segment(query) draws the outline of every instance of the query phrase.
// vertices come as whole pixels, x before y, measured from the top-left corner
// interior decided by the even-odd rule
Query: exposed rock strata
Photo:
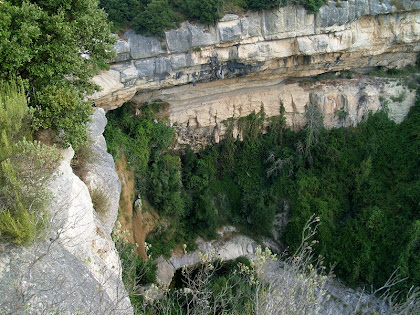
[[[136,96],[134,100],[139,101],[154,97],[170,103],[169,112],[170,121],[179,134],[178,143],[183,144],[205,145],[209,140],[217,142],[226,129],[224,121],[232,117],[236,118],[245,116],[253,112],[258,112],[263,108],[267,117],[279,115],[281,104],[284,106],[287,123],[297,130],[305,124],[305,105],[309,103],[311,98],[319,107],[324,117],[324,123],[327,127],[356,125],[370,111],[376,111],[386,105],[390,117],[398,122],[402,121],[415,99],[415,91],[409,89],[394,79],[361,77],[353,79],[303,80],[287,79],[248,82],[244,85],[242,81],[229,80],[225,86],[223,81],[202,83],[200,88],[189,85],[170,88]]]
[[[221,80],[222,85],[231,84],[226,79],[233,78],[244,85],[249,82],[270,80],[287,77],[298,77],[309,76],[329,71],[378,66],[401,66],[414,61],[420,38],[419,1],[403,1],[398,9],[387,0],[341,1],[341,7],[337,8],[335,2],[330,2],[321,8],[317,14],[308,14],[302,7],[288,6],[275,10],[256,13],[250,12],[243,16],[227,15],[214,26],[205,26],[197,24],[183,23],[181,28],[165,32],[164,40],[138,35],[131,31],[124,35],[127,41],[120,39],[116,45],[118,56],[111,69],[95,77],[94,81],[104,89],[92,96],[98,106],[110,109],[120,106],[124,102],[130,100],[134,95],[170,87],[188,84],[194,85],[196,89],[203,89],[200,83]]]
[[[359,121],[363,113],[380,108],[379,94],[402,93],[400,88],[394,88],[396,82],[380,80],[378,84],[371,80],[332,81],[328,83],[290,83],[286,78],[302,78],[326,72],[335,72],[351,69],[371,69],[379,66],[398,67],[415,62],[417,53],[420,49],[420,1],[402,1],[396,8],[387,0],[354,0],[341,2],[341,8],[331,1],[316,14],[308,14],[302,7],[288,6],[275,10],[259,12],[249,12],[243,16],[227,15],[214,26],[205,26],[186,22],[178,29],[167,31],[163,40],[142,36],[129,31],[124,35],[126,40],[120,39],[116,45],[118,56],[110,70],[95,77],[94,81],[104,89],[92,96],[97,105],[107,109],[114,109],[130,99],[138,103],[159,99],[168,102],[170,122],[178,127],[181,143],[203,144],[211,140],[217,142],[224,131],[222,121],[232,117],[240,117],[259,110],[263,106],[267,116],[278,115],[280,101],[284,103],[288,124],[297,128],[303,124],[304,107],[308,102],[310,93],[314,93],[326,117],[325,122],[327,126],[353,125]],[[406,101],[399,104],[390,104],[392,117],[399,122],[411,106],[412,94],[408,93]],[[337,110],[348,111],[347,121],[337,121]]]

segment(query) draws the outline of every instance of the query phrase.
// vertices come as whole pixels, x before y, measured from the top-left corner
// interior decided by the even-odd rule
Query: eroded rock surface
[[[90,191],[103,194],[107,201],[105,206],[98,215],[103,223],[106,232],[109,236],[117,219],[119,202],[121,190],[121,184],[116,171],[113,156],[107,152],[106,142],[103,134],[107,121],[104,110],[100,108],[96,108],[92,116],[92,121],[88,125],[90,144],[90,156],[86,166],[86,173],[84,177],[85,182]]]
[[[170,259],[166,259],[161,256],[155,261],[158,265],[157,276],[157,280],[163,287],[167,287],[171,282],[176,270],[186,266],[187,267],[196,265],[201,262],[200,253],[205,254],[212,254],[214,259],[233,260],[242,256],[251,257],[255,252],[255,250],[258,245],[254,240],[242,235],[236,235],[229,237],[227,241],[223,240],[223,237],[228,235],[233,232],[236,232],[235,228],[231,227],[225,227],[221,233],[220,231],[221,240],[209,241],[208,243],[199,237],[196,241],[198,248],[196,251],[190,253],[180,254],[173,254]]]
[[[185,22],[177,29],[165,32],[165,37],[160,40],[128,31],[116,45],[118,57],[109,70],[95,77],[94,81],[104,89],[91,96],[97,105],[107,110],[115,108],[131,99],[139,104],[146,101],[161,100],[169,102],[169,116],[171,123],[178,126],[181,144],[191,142],[191,135],[216,142],[223,133],[222,121],[227,118],[244,116],[263,107],[268,116],[278,115],[280,102],[284,103],[288,124],[297,128],[303,123],[302,118],[310,93],[315,93],[326,118],[326,126],[350,125],[358,122],[363,112],[380,108],[379,96],[385,92],[402,93],[395,83],[381,80],[376,84],[371,80],[336,81],[317,83],[299,83],[300,78],[312,76],[327,72],[338,72],[351,69],[373,69],[380,66],[399,67],[414,63],[420,47],[420,1],[406,0],[398,3],[397,7],[389,0],[352,0],[340,2],[340,7],[334,2],[329,2],[315,14],[308,14],[302,7],[291,5],[274,10],[259,12],[248,12],[242,16],[226,15],[214,26],[206,26]],[[407,101],[397,104],[390,104],[391,116],[399,122],[412,104],[408,101],[412,96],[408,93]],[[334,117],[335,111],[348,108],[347,120],[343,122]],[[295,84],[286,78],[296,78]]]
[[[0,255],[0,290],[1,294],[0,311],[3,314],[103,314],[124,313],[117,311],[114,302],[102,288],[100,282],[93,277],[88,267],[61,244],[57,241],[49,241],[35,244],[28,248],[18,248],[8,249]]]
[[[263,109],[267,117],[280,115],[280,106],[284,106],[287,125],[297,130],[305,125],[305,105],[312,101],[318,106],[324,117],[324,126],[329,127],[354,126],[371,111],[375,113],[378,109],[387,108],[390,117],[397,122],[401,122],[414,102],[415,98],[415,91],[408,88],[395,79],[362,77],[353,79],[303,80],[294,79],[284,80],[271,80],[242,83],[232,81],[227,85],[220,86],[213,83],[203,83],[199,89],[190,85],[170,88],[151,93],[143,99],[146,94],[137,95],[133,99],[138,101],[154,96],[169,103],[169,113],[170,121],[178,132],[178,144],[192,144],[196,147],[204,146],[210,142],[217,142],[227,129],[225,121],[232,117],[238,118]]]
[[[243,82],[264,80],[283,77],[302,77],[330,71],[339,71],[345,69],[380,66],[399,66],[412,62],[415,58],[415,51],[419,51],[420,27],[418,10],[420,1],[404,1],[398,9],[387,0],[341,1],[341,7],[337,8],[334,1],[323,6],[317,14],[309,14],[300,6],[287,6],[276,10],[259,12],[250,12],[243,16],[227,15],[214,26],[206,26],[185,22],[179,29],[167,31],[163,40],[136,34],[130,30],[123,36],[127,41],[120,39],[116,45],[118,56],[111,69],[95,77],[94,81],[104,89],[92,96],[98,106],[110,109],[117,107],[129,99],[137,92],[156,90],[169,87],[232,78],[243,78],[238,80]]]
[[[28,247],[15,247],[10,245],[3,249],[0,258],[0,290],[2,298],[0,305],[0,313],[20,313],[41,314],[45,313],[88,314],[133,314],[132,308],[121,278],[121,263],[110,233],[116,217],[121,184],[115,171],[112,157],[106,153],[106,145],[101,135],[106,123],[103,110],[97,110],[89,129],[92,139],[93,153],[96,158],[88,177],[91,184],[100,186],[109,198],[109,208],[100,219],[94,210],[88,188],[82,180],[74,174],[70,164],[74,154],[73,148],[62,150],[62,159],[54,178],[50,184],[52,199],[50,206],[49,224],[44,241],[39,241]]]

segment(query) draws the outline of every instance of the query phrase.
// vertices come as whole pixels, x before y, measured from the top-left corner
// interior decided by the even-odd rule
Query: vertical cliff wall
[[[93,116],[93,120],[89,127],[91,141],[91,152],[90,161],[87,166],[86,184],[74,174],[70,164],[75,151],[71,148],[62,151],[62,161],[51,184],[52,200],[50,205],[49,226],[46,232],[45,240],[37,242],[28,247],[10,247],[4,248],[0,258],[0,290],[2,298],[0,305],[0,312],[41,314],[45,313],[92,314],[132,314],[133,310],[121,279],[121,263],[110,234],[116,219],[121,185],[115,171],[113,157],[106,152],[106,144],[102,134],[106,121],[103,109],[97,109]],[[94,208],[89,190],[100,189],[109,201],[99,216]]]

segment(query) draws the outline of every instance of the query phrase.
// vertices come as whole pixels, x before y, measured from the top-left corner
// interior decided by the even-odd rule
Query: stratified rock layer
[[[179,128],[181,141],[190,142],[192,135],[217,141],[223,133],[222,121],[231,117],[240,117],[259,110],[263,106],[268,116],[278,115],[281,101],[285,107],[288,125],[299,127],[303,121],[304,107],[308,102],[310,93],[315,93],[325,115],[327,126],[343,125],[332,114],[338,110],[348,110],[348,118],[344,125],[357,123],[363,112],[380,108],[379,95],[384,91],[391,91],[386,84],[392,87],[396,83],[380,81],[377,85],[372,80],[305,84],[301,82],[292,83],[285,78],[299,78],[352,69],[372,69],[379,66],[398,67],[414,63],[420,47],[420,1],[401,1],[396,8],[389,0],[354,0],[340,2],[340,7],[334,2],[330,2],[314,14],[309,14],[301,7],[291,5],[270,11],[249,12],[242,16],[227,15],[214,26],[205,26],[186,22],[178,29],[167,31],[163,39],[142,36],[129,31],[115,44],[118,55],[110,70],[95,77],[94,81],[104,89],[91,97],[97,105],[107,110],[115,108],[130,100],[140,103],[158,99],[169,102],[169,120]],[[398,122],[412,104],[407,101],[396,105],[392,109]]]
[[[233,80],[228,85],[220,86],[225,81],[220,81],[202,84],[202,89],[189,85],[161,90],[158,98],[169,103],[169,117],[179,135],[178,142],[182,144],[206,145],[210,141],[217,142],[220,136],[224,134],[227,127],[224,122],[231,117],[239,118],[263,109],[267,117],[279,115],[281,106],[284,105],[287,124],[296,129],[303,127],[305,120],[305,105],[311,101],[317,104],[324,117],[324,125],[328,127],[351,126],[355,125],[368,113],[386,107],[391,118],[398,122],[402,121],[415,99],[415,90],[410,90],[395,79],[362,77],[353,79],[306,80],[273,80],[249,82],[244,85]],[[144,94],[133,97],[138,101]]]

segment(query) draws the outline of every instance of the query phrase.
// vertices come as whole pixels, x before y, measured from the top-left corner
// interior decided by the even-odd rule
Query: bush
[[[174,28],[176,25],[178,19],[174,11],[167,0],[152,0],[138,16],[133,19],[133,25],[134,29],[138,32],[147,32],[153,35],[160,36],[164,35],[164,30],[168,28]]]
[[[303,0],[301,4],[302,4],[309,13],[316,13],[319,9],[321,7],[328,1],[326,0]]]
[[[50,85],[36,92],[36,100],[37,108],[33,123],[34,129],[51,129],[57,132],[66,145],[72,144],[73,148],[77,150],[82,146],[87,146],[87,133],[86,124],[89,120],[92,109],[91,105],[83,100],[79,92],[73,87],[61,87]]]
[[[50,128],[61,135],[66,145],[72,144],[76,148],[86,141],[86,124],[90,114],[90,105],[82,101],[87,93],[92,93],[96,86],[90,81],[91,77],[113,57],[115,53],[112,48],[115,38],[110,32],[105,12],[98,8],[96,0],[84,0],[40,1],[1,1],[0,41],[0,78],[9,80],[20,76],[24,81],[30,107],[35,108],[36,128]],[[85,58],[88,52],[90,58]]]
[[[90,140],[91,139],[89,139],[86,144],[83,145],[79,147],[79,148],[75,153],[71,162],[71,166],[73,170],[74,173],[83,181],[85,181],[85,178],[89,170],[89,168],[88,170],[89,164],[94,163],[97,157],[98,156],[95,156],[92,150],[92,144]]]
[[[27,245],[32,241],[38,236],[41,229],[44,228],[44,220],[38,215],[34,213],[30,213],[20,205],[16,205],[15,209],[11,210],[4,210],[0,212],[0,236],[16,244],[23,245]],[[37,222],[38,218],[40,220]]]
[[[271,9],[280,5],[280,0],[247,0],[247,2],[248,8],[254,11],[266,10]]]
[[[92,201],[94,210],[98,213],[98,214],[103,215],[107,213],[109,209],[109,198],[103,190],[99,188],[94,188],[96,189],[89,189],[89,191]]]
[[[46,184],[57,166],[60,156],[57,148],[44,145],[37,141],[28,141],[20,132],[26,130],[31,112],[27,106],[22,84],[0,82],[0,131],[1,137],[0,144],[0,236],[17,244],[27,245],[40,235],[47,222],[45,208],[48,198],[46,190]]]
[[[114,27],[121,28],[126,28],[132,20],[144,10],[145,4],[146,1],[136,0],[128,0],[124,1],[116,0],[99,0],[99,6],[105,10],[108,14],[108,19],[114,22]]]
[[[180,4],[180,10],[188,20],[197,20],[201,23],[206,24],[213,24],[221,17],[220,14],[219,9],[221,6],[221,0],[183,0]]]
[[[247,0],[224,0],[222,6],[220,10],[221,11],[221,15],[228,14],[236,14],[238,15],[248,10],[248,4]]]

